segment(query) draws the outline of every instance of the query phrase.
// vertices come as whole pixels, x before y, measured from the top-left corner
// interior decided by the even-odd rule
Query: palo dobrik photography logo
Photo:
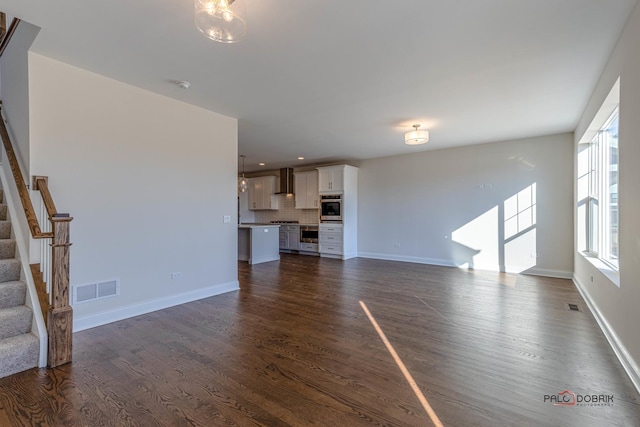
[[[606,394],[577,394],[568,390],[564,390],[556,394],[544,395],[544,403],[551,403],[556,406],[613,406],[614,396]]]
[[[564,390],[556,395],[545,395],[545,402],[550,401],[556,406],[576,406],[576,394],[568,390]],[[549,400],[546,400],[548,396]]]

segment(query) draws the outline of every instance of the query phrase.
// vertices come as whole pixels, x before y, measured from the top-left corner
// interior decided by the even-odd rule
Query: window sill
[[[620,288],[620,278],[619,271],[614,269],[610,266],[598,258],[587,253],[581,252],[581,255],[588,261],[616,286]]]

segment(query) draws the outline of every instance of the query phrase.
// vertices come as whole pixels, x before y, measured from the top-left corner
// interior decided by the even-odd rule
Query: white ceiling
[[[0,0],[0,9],[42,28],[32,50],[85,69],[239,119],[239,154],[247,154],[246,171],[258,170],[257,162],[267,162],[266,169],[342,160],[353,160],[572,131],[636,0],[409,0],[383,1],[361,0],[245,0],[249,33],[243,42],[231,45],[215,43],[202,36],[193,26],[193,0],[19,0]],[[431,131],[431,142],[422,146],[405,146],[402,134],[418,122]],[[192,88],[185,92],[172,83],[176,80],[189,80]]]

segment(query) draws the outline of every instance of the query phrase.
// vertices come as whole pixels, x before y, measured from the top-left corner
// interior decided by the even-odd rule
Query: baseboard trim
[[[353,259],[351,258],[355,258],[359,255],[355,252],[351,252],[343,254],[342,259],[344,260]]]
[[[577,277],[573,275],[573,282],[589,308],[608,341],[611,347],[622,365],[637,391],[640,395],[640,368],[628,351],[600,310],[585,287],[582,285]]]
[[[279,253],[277,257],[266,257],[253,259],[249,259],[248,262],[251,265],[263,263],[267,262],[278,261],[280,260],[280,256]]]
[[[555,270],[541,269],[535,268],[531,268],[526,270],[519,273],[520,274],[540,276],[546,277],[568,279],[573,279],[573,273],[568,271]]]
[[[451,267],[458,267],[460,266],[449,260],[425,258],[421,257],[401,256],[390,254],[363,252],[359,252],[357,256],[364,258],[376,259],[394,261],[414,263]],[[574,276],[572,272],[557,270],[553,270],[533,268],[522,271],[506,271],[515,274],[523,274],[548,277],[570,279]],[[475,265],[473,269],[481,270],[496,271],[500,271],[497,265],[493,266],[485,265]]]
[[[139,304],[135,304],[96,314],[80,318],[74,318],[73,327],[73,331],[77,332],[152,312],[201,299],[210,297],[237,290],[239,289],[239,281],[231,282],[166,297],[144,302]]]
[[[357,257],[383,260],[404,262],[424,264],[443,266],[452,267],[459,267],[451,261],[446,260],[426,258],[420,257],[402,256],[390,254],[375,253],[365,252],[359,252]]]

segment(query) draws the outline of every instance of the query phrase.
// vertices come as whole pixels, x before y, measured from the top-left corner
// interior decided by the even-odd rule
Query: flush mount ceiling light
[[[240,192],[245,193],[248,189],[248,181],[245,177],[244,172],[245,168],[244,166],[246,155],[239,155],[242,159],[242,177],[238,184],[238,188]]]
[[[413,125],[414,130],[405,133],[405,143],[408,145],[417,145],[426,143],[429,139],[429,132],[426,130],[417,130],[422,125],[418,124]]]
[[[247,28],[243,15],[243,0],[194,0],[195,12],[195,25],[205,36],[215,41],[223,43],[235,43],[241,41],[246,36]]]
[[[181,81],[176,81],[175,84],[180,88],[184,90],[188,90],[190,87],[190,83],[191,82],[179,80]]]

